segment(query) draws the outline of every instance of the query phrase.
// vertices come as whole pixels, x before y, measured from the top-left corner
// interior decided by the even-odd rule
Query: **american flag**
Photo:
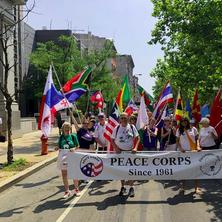
[[[111,146],[111,137],[113,130],[119,123],[119,118],[120,112],[116,103],[117,102],[115,102],[110,115],[108,119],[108,122],[105,128],[104,136],[106,140],[108,140],[109,143],[108,148],[109,151],[113,151],[113,148]]]

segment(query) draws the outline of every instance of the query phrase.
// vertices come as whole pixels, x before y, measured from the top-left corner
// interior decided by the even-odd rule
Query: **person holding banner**
[[[201,149],[198,145],[198,132],[196,128],[191,126],[188,118],[182,118],[180,122],[179,127],[176,132],[177,141],[177,145],[180,151],[184,153],[184,152],[189,151],[201,151]],[[201,190],[199,187],[199,181],[197,180],[195,180],[195,193],[199,194],[200,192],[201,194]],[[180,193],[184,194],[185,190],[185,181],[182,181],[180,192]]]
[[[75,149],[79,147],[78,139],[77,138],[76,134],[71,134],[71,130],[72,128],[70,123],[66,122],[64,122],[62,126],[62,133],[60,137],[59,136],[58,147],[56,147],[56,150],[60,150],[59,151],[57,162],[57,165],[60,170],[61,170],[63,182],[65,189],[65,193],[63,197],[64,198],[68,198],[70,195],[71,197],[71,191],[69,190],[69,186],[67,174],[67,156],[69,152],[73,152]],[[77,195],[78,197],[79,193],[78,184],[79,184],[78,180],[73,180],[74,184],[74,189],[73,193]]]
[[[218,139],[218,135],[214,127],[210,126],[210,120],[207,118],[202,118],[200,122],[200,123],[202,126],[202,128],[200,130],[200,137],[199,135],[200,146],[202,150],[209,150],[216,149],[216,142],[214,142]]]
[[[157,151],[157,132],[158,130],[156,126],[155,125],[155,120],[156,119],[152,118],[149,121],[149,125],[148,125],[144,127],[143,136],[143,151]]]
[[[117,153],[122,153],[131,151],[132,153],[136,153],[137,149],[138,149],[138,145],[140,141],[138,132],[136,128],[133,124],[129,124],[129,118],[127,113],[123,112],[120,116],[120,124],[114,128],[111,138],[111,141],[112,145]],[[122,180],[121,181],[121,188],[119,194],[119,196],[123,196],[126,192],[126,188],[125,187],[126,181]],[[130,186],[129,193],[128,192],[129,197],[134,197],[134,190],[133,185],[134,181],[130,180],[132,181],[127,181]],[[135,144],[134,142],[135,138],[137,142]]]

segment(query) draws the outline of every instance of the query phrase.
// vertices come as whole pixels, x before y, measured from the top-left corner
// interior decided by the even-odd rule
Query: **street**
[[[52,222],[67,222],[76,221],[80,222],[111,221],[130,221],[185,222],[197,222],[222,221],[222,215],[221,211],[222,203],[222,183],[218,180],[201,181],[201,186],[204,190],[203,195],[194,195],[193,190],[194,190],[192,181],[188,183],[188,188],[184,196],[180,195],[178,191],[178,183],[174,181],[143,181],[135,182],[135,198],[130,198],[126,196],[122,197],[118,196],[120,185],[120,181],[99,181],[91,182],[87,185],[82,184],[81,187],[82,192],[80,197],[71,197],[66,200],[62,199],[63,193],[62,181],[56,168],[56,163],[53,163],[34,174],[28,177],[11,188],[0,194],[0,221],[9,222],[39,222],[43,221]],[[89,186],[88,190],[86,186]]]

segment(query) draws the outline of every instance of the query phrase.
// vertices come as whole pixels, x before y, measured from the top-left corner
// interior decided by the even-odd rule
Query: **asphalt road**
[[[120,185],[119,181],[103,181],[88,183],[89,187],[81,186],[82,194],[80,197],[72,197],[66,200],[62,199],[63,193],[63,187],[59,173],[56,169],[56,164],[53,163],[0,194],[0,221],[7,222],[71,222],[75,221],[82,222],[124,221],[129,222],[145,221],[152,222],[222,222],[222,182],[217,180],[201,181],[201,185],[205,190],[202,195],[194,195],[192,181],[187,183],[187,190],[184,196],[178,194],[178,183],[173,181],[141,181],[135,183],[135,198],[125,196],[121,198],[118,195]]]

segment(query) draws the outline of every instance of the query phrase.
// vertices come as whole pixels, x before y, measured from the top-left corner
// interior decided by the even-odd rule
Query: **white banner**
[[[68,156],[68,177],[74,179],[81,179],[85,180],[89,179],[96,180],[147,180],[151,179],[162,180],[176,180],[199,179],[222,179],[222,150],[216,150],[212,151],[190,152],[180,153],[182,152],[156,152],[138,153],[134,154],[130,153],[112,154],[102,154],[78,152],[70,152]]]

